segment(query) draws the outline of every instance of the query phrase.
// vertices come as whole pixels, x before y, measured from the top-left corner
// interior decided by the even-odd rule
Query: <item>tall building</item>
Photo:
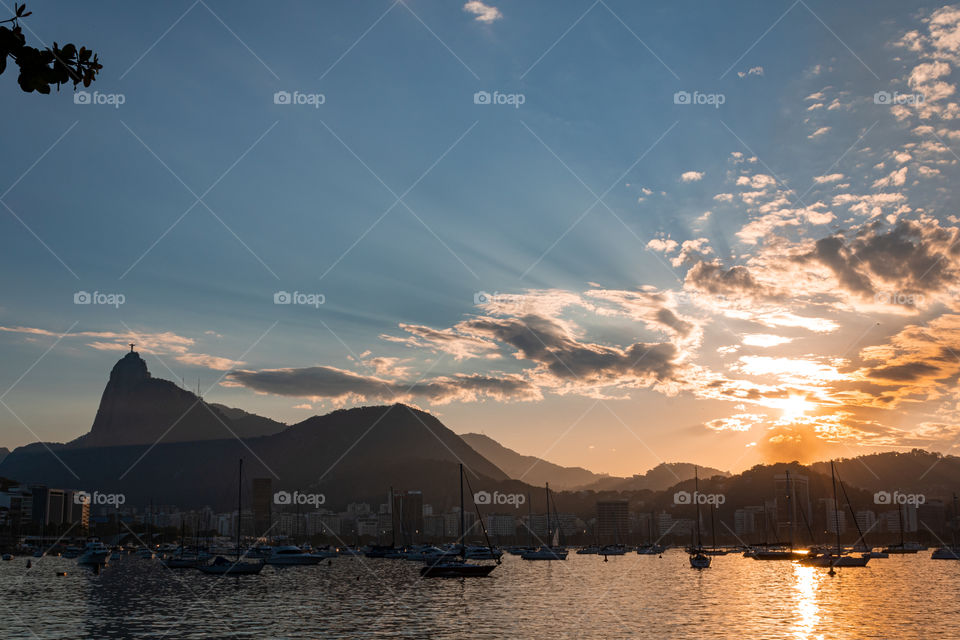
[[[513,515],[505,514],[491,514],[486,517],[486,527],[489,535],[494,542],[508,540],[512,540],[516,534],[516,520]]]
[[[254,528],[258,533],[258,535],[265,535],[270,530],[272,523],[273,499],[272,482],[272,478],[252,478],[252,502],[254,517]]]
[[[423,536],[424,525],[423,516],[423,493],[417,489],[404,492],[394,490],[391,501],[391,521],[397,544],[410,544],[418,542]]]
[[[947,529],[947,512],[944,503],[940,500],[933,499],[927,501],[920,505],[917,509],[919,530],[929,533],[931,532],[936,536],[951,536]]]
[[[734,516],[734,531],[737,536],[754,536],[758,533],[763,533],[764,529],[764,516],[765,507],[761,506],[749,506],[736,510]]]
[[[598,501],[596,505],[597,513],[597,532],[599,541],[604,544],[625,544],[628,539],[628,527],[629,517],[627,501],[621,500],[614,501]]]
[[[871,533],[875,533],[877,529],[877,518],[875,512],[871,510],[861,510],[856,512],[856,523],[861,533],[867,538]]]
[[[778,539],[785,541],[796,538],[805,527],[804,520],[808,523],[812,522],[812,513],[809,492],[809,482],[807,476],[791,472],[774,475],[776,502],[776,531]]]

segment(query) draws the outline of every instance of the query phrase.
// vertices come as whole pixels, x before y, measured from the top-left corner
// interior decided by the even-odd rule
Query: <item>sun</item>
[[[804,416],[806,412],[813,409],[814,405],[806,400],[806,396],[792,395],[780,403],[782,411],[782,419],[788,421],[796,420]]]

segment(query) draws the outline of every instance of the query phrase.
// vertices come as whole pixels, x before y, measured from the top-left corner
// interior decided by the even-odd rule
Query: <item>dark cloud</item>
[[[847,247],[843,238],[838,236],[822,238],[816,242],[814,251],[807,257],[817,260],[832,270],[841,284],[851,291],[862,294],[872,295],[874,290],[869,278],[857,270],[858,258],[854,257],[853,252]]]
[[[700,261],[689,270],[686,276],[685,285],[689,285],[698,290],[715,295],[741,294],[750,297],[771,297],[772,293],[754,279],[748,267],[740,265],[735,266],[725,270],[719,261]]]
[[[418,397],[439,403],[461,400],[474,400],[487,397],[499,400],[527,400],[539,398],[539,392],[527,381],[519,376],[509,375],[498,377],[475,374],[471,375],[458,374],[409,383],[386,380],[332,367],[319,366],[315,367],[278,369],[254,371],[241,370],[232,372],[226,377],[229,381],[257,391],[285,396],[342,400],[356,397],[365,400],[392,402]]]
[[[623,382],[636,382],[636,378],[661,382],[673,378],[678,351],[672,343],[635,343],[624,349],[579,341],[562,325],[556,321],[542,316],[527,315],[520,318],[476,318],[460,324],[461,329],[497,340],[516,349],[520,358],[537,363],[558,379],[572,379],[591,384],[602,383],[617,383],[619,378],[631,378]]]

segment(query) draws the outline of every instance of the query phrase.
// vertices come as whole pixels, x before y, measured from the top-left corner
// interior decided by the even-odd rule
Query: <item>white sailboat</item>
[[[532,550],[528,550],[521,553],[521,558],[525,560],[567,560],[568,551],[560,546],[559,539],[559,522],[557,528],[551,532],[550,497],[549,484],[546,482],[547,516],[547,534],[551,541],[551,545],[543,545],[536,549]]]
[[[698,472],[695,466],[695,491],[693,495],[696,508],[696,520],[695,524],[696,538],[696,545],[690,550],[689,561],[692,568],[699,569],[709,568],[711,564],[711,557],[705,553],[702,545],[700,519],[698,480]]]

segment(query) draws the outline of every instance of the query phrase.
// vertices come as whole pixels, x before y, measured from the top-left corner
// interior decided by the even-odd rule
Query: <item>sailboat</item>
[[[521,558],[525,560],[567,560],[568,551],[560,546],[559,541],[559,522],[557,528],[551,531],[550,496],[549,483],[546,483],[547,517],[547,537],[551,539],[550,545],[542,545],[538,549],[525,551],[521,554]]]
[[[463,491],[464,470],[462,462],[459,466],[460,482],[460,519],[459,558],[450,558],[442,554],[435,559],[427,560],[427,564],[420,571],[421,577],[486,577],[496,568],[497,564],[489,565],[467,563],[466,556],[466,547],[464,543],[465,531],[465,521]],[[489,550],[493,553],[493,549],[487,538]],[[483,528],[485,538],[487,534],[485,526]],[[500,563],[499,557],[496,563]]]
[[[870,559],[870,555],[854,556],[844,555],[844,550],[840,540],[839,511],[839,505],[837,497],[834,464],[831,460],[831,479],[834,503],[833,513],[834,517],[834,527],[836,535],[836,544],[835,553],[818,554],[804,558],[801,563],[810,565],[831,567],[831,574],[834,567],[865,567]]]
[[[240,545],[242,514],[242,457],[239,462],[238,497],[238,504],[236,528],[236,560],[232,562],[222,556],[218,556],[209,564],[196,566],[200,571],[207,574],[222,575],[246,575],[259,574],[263,567],[263,562],[250,562],[241,560],[241,545]]]
[[[174,555],[165,559],[164,562],[167,567],[173,569],[195,568],[200,563],[198,555],[189,556],[185,554],[185,527],[186,521],[183,517],[181,520],[181,530],[179,547]]]
[[[696,520],[695,524],[696,538],[696,543],[694,547],[690,549],[689,561],[692,568],[699,569],[709,568],[711,563],[711,557],[705,554],[703,549],[701,537],[698,480],[698,472],[695,466],[695,491],[693,496],[696,507]]]
[[[916,554],[920,549],[919,545],[913,543],[909,545],[904,542],[904,523],[903,512],[900,505],[898,503],[898,511],[899,527],[900,541],[898,544],[890,545],[882,550],[884,553],[893,554]]]
[[[787,493],[785,497],[788,506],[787,511],[789,518],[789,526],[790,536],[788,549],[757,549],[749,556],[756,560],[790,560],[801,559],[807,554],[793,550],[793,534],[794,530],[793,513],[794,504],[793,495],[793,489],[790,479],[790,472],[787,468],[786,477]]]

